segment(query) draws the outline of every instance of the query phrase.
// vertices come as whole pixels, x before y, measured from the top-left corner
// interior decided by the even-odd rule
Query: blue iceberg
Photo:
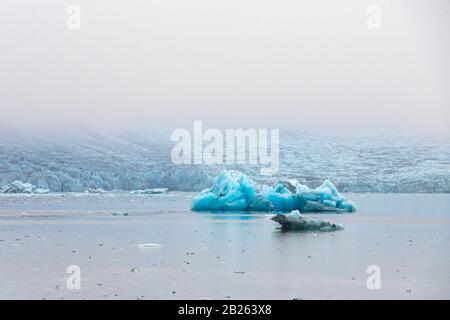
[[[255,211],[272,211],[273,208],[271,204],[259,191],[258,187],[250,177],[237,171],[227,171],[222,172],[219,176],[216,177],[212,187],[204,190],[197,196],[194,199],[192,205],[192,209],[196,211],[244,211],[248,210]]]
[[[322,183],[322,185],[315,189],[311,189],[295,180],[288,180],[279,182],[275,187],[264,186],[260,187],[250,178],[246,175],[238,171],[230,170],[225,170],[216,177],[213,184],[210,188],[204,190],[198,195],[194,199],[192,203],[192,209],[196,211],[271,211],[290,212],[294,210],[298,210],[303,213],[308,212],[355,212],[356,208],[353,202],[340,195],[333,183],[327,180]]]

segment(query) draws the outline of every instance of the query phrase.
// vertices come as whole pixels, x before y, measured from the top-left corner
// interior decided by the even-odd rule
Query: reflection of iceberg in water
[[[299,183],[295,180],[283,181],[279,183],[274,187],[265,186],[259,187],[253,180],[243,173],[236,171],[223,171],[220,175],[216,177],[214,183],[211,188],[203,190],[193,201],[192,205],[192,209],[198,211],[278,211],[289,212],[293,210],[298,210],[301,212],[320,212],[324,211],[345,212],[354,212],[356,209],[352,201],[346,199],[339,193],[334,185],[328,180],[324,181],[320,187],[313,189]]]
[[[286,230],[315,231],[331,231],[344,230],[344,227],[342,225],[323,220],[306,217],[300,215],[299,211],[295,211],[288,214],[278,214],[271,219],[279,223],[280,223],[282,230]]]
[[[199,214],[203,217],[209,220],[222,221],[246,221],[258,219],[265,219],[267,215],[259,214],[249,214],[249,212],[245,211],[230,211],[226,213],[222,211],[209,211],[211,212],[203,211],[199,211]]]

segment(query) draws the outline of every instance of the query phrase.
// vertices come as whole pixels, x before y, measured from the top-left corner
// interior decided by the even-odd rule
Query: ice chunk
[[[106,192],[106,191],[101,188],[91,187],[93,188],[88,188],[87,191],[89,193],[98,194],[102,194]]]
[[[329,211],[340,212],[355,212],[356,208],[353,202],[348,200],[339,193],[334,185],[330,181],[325,180],[322,185],[315,189],[311,189],[305,185],[300,184],[295,180],[280,181],[274,188],[268,188],[263,192],[266,199],[270,201],[276,211],[290,212],[291,211],[297,209],[301,212],[325,212]]]
[[[24,183],[21,181],[20,181],[17,180],[12,182],[3,188],[3,193],[32,193],[33,191],[34,186],[32,184],[28,183]]]
[[[273,208],[269,201],[265,197],[258,193],[255,183],[246,175],[240,172],[232,170],[225,170],[215,178],[214,182],[211,188],[203,190],[198,196],[194,198],[192,205],[192,209],[198,211],[243,211],[247,210],[264,211],[271,211]]]
[[[34,188],[33,191],[33,193],[38,194],[46,194],[50,192],[50,190],[49,189],[39,188]]]
[[[3,187],[1,191],[3,193],[24,193],[28,194],[35,193],[44,194],[42,193],[47,193],[50,191],[47,189],[38,188],[34,185],[29,183],[25,183],[21,181],[17,180],[16,180]]]
[[[319,219],[315,219],[307,217],[302,216],[298,210],[297,210],[287,214],[278,214],[274,216],[271,220],[278,222],[283,230],[299,230],[306,231],[310,230],[314,231],[330,231],[343,230],[344,228],[342,225]]]
[[[274,210],[278,211],[289,212],[298,208],[299,204],[299,200],[296,193],[296,185],[290,181],[285,181],[277,184],[274,188],[268,187],[264,192],[264,197],[273,205]]]
[[[336,188],[331,181],[325,180],[322,185],[315,189],[307,190],[307,186],[303,186],[302,192],[298,192],[299,204],[298,209],[302,212],[340,211],[352,212],[356,212],[356,207],[354,203],[350,200],[348,200],[339,193]]]
[[[127,212],[113,212],[112,215],[115,216],[129,216],[129,213]]]
[[[160,244],[156,243],[143,243],[145,244],[140,244],[139,243],[138,248],[142,249],[149,248],[160,248],[161,246]]]
[[[136,190],[129,192],[132,194],[167,194],[168,192],[168,188],[150,188],[152,189]]]
[[[354,204],[340,195],[335,186],[328,180],[324,181],[322,185],[315,189],[311,189],[295,180],[288,180],[279,182],[275,187],[268,186],[264,188],[260,188],[251,178],[241,172],[225,170],[217,176],[211,188],[203,190],[198,196],[194,198],[192,205],[192,209],[198,211],[243,211],[247,210],[258,211],[275,211],[290,212],[294,210],[300,210],[300,212],[327,212],[331,211],[338,212],[353,212],[357,210]]]

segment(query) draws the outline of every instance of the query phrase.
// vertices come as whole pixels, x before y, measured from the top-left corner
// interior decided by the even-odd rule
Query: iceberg
[[[18,180],[16,180],[3,187],[1,190],[1,193],[10,193],[31,194],[42,194],[49,193],[48,189],[39,188],[32,184],[23,182]]]
[[[136,190],[129,192],[132,194],[167,194],[168,192],[168,188],[152,188],[148,189],[140,190]]]
[[[320,186],[315,189],[311,189],[308,187],[299,183],[295,179],[288,182],[290,187],[286,187],[286,183],[281,182],[279,188],[285,192],[290,192],[295,200],[296,200],[294,209],[298,209],[301,212],[324,212],[328,211],[335,212],[356,212],[356,207],[352,200],[348,200],[339,193],[337,189],[331,181],[325,180]],[[282,211],[289,211],[287,210],[279,210]]]
[[[279,182],[275,187],[266,186],[260,187],[250,178],[246,175],[238,171],[232,170],[224,170],[215,179],[213,185],[209,188],[204,190],[198,195],[194,199],[192,203],[192,210],[197,211],[271,211],[290,212],[297,209],[301,212],[356,212],[356,207],[353,202],[340,195],[335,186],[328,180],[324,181],[321,186],[315,189],[311,189],[295,180],[288,180]]]
[[[192,209],[196,211],[244,211],[248,210],[261,211],[272,211],[273,207],[269,201],[260,193],[257,186],[251,178],[241,172],[232,170],[225,170],[215,178],[214,182],[211,188],[203,190],[199,195],[194,198],[192,205]]]
[[[344,230],[344,227],[342,225],[319,219],[315,219],[307,217],[302,216],[298,210],[297,210],[288,214],[278,214],[270,219],[277,222],[281,225],[281,229],[287,231],[291,230],[312,231],[331,231]]]

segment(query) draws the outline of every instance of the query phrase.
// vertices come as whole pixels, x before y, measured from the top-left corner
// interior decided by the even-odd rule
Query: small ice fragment
[[[139,244],[138,247],[139,248],[157,248],[161,247],[161,245],[157,243],[147,243],[143,244]]]
[[[168,188],[150,188],[152,189],[136,190],[129,192],[132,194],[167,194],[168,192]]]
[[[115,216],[129,216],[129,213],[127,212],[122,212],[124,213],[120,212],[113,212],[112,215]]]
[[[89,193],[98,194],[102,194],[106,192],[106,191],[101,188],[97,188],[93,187],[92,188],[88,188],[87,191]]]

